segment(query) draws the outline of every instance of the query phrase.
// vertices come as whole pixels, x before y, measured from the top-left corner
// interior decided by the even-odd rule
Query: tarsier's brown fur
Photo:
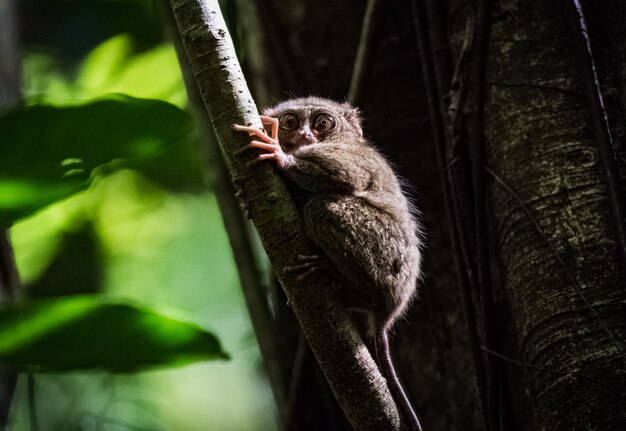
[[[330,263],[324,269],[335,272],[341,285],[340,291],[347,307],[363,310],[369,315],[368,336],[372,338],[379,364],[412,429],[422,429],[398,380],[389,355],[388,333],[394,324],[405,312],[415,294],[421,262],[419,227],[398,178],[389,164],[378,151],[369,144],[363,135],[358,111],[349,105],[314,97],[288,100],[264,111],[264,124],[279,125],[277,140],[255,133],[264,142],[254,141],[248,146],[267,150],[258,160],[272,159],[280,171],[297,186],[297,199],[304,221],[307,235],[321,250]],[[319,258],[296,268],[323,268]],[[237,130],[252,132],[247,128],[238,126]]]

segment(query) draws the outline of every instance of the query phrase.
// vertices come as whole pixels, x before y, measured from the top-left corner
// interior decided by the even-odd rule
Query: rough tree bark
[[[231,125],[235,123],[261,127],[256,108],[243,79],[230,38],[216,1],[172,0],[172,6],[195,77],[235,183],[242,191],[243,199],[258,230],[273,267],[284,288],[291,305],[326,377],[346,414],[355,429],[400,430],[399,416],[385,382],[365,346],[331,290],[327,279],[322,276],[309,277],[305,286],[296,280],[296,275],[282,272],[281,268],[296,264],[296,257],[301,254],[312,254],[312,245],[304,238],[301,221],[283,183],[271,168],[247,169],[243,158],[234,156],[234,151],[247,143],[249,137],[232,131]]]
[[[504,293],[510,305],[517,334],[518,364],[509,363],[510,373],[521,373],[530,402],[533,428],[556,430],[588,429],[609,430],[622,429],[626,423],[626,372],[624,351],[626,304],[622,259],[607,196],[606,184],[591,123],[590,107],[584,96],[583,84],[561,8],[551,2],[519,1],[497,5],[488,56],[485,134],[489,157],[487,163],[494,175],[489,187],[489,200],[493,213],[493,229],[496,251],[500,264]]]

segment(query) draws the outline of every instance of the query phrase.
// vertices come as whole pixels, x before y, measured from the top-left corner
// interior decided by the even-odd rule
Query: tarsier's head
[[[327,142],[335,142],[359,144],[363,142],[362,132],[358,110],[346,103],[339,103],[326,99],[312,97],[288,100],[264,111],[264,115],[279,119],[279,126],[278,137],[282,148],[288,152],[305,145]]]

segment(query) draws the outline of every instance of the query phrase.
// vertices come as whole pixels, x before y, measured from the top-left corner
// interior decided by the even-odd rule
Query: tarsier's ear
[[[354,129],[358,132],[359,136],[363,137],[363,133],[361,123],[361,115],[359,109],[355,108],[350,105],[346,103],[345,106],[347,114],[346,115],[349,124],[354,127]]]

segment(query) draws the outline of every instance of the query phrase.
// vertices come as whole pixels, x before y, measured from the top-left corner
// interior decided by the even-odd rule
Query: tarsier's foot
[[[270,130],[271,136],[266,133],[265,129],[257,129],[252,127],[233,124],[232,127],[235,131],[247,132],[252,137],[256,137],[262,140],[253,140],[248,144],[235,152],[236,155],[242,155],[250,149],[255,148],[265,151],[249,162],[247,166],[253,166],[264,160],[274,160],[279,167],[283,168],[290,164],[292,157],[284,152],[278,141],[278,119],[265,116],[259,116],[263,125],[270,126]]]
[[[300,281],[304,279],[311,274],[318,271],[323,271],[333,280],[339,284],[339,286],[346,286],[350,287],[355,286],[353,282],[341,274],[330,260],[329,258],[324,255],[299,255],[297,259],[301,263],[298,265],[284,267],[284,273],[300,273],[296,279]],[[332,286],[333,290],[339,290],[337,284],[333,282]]]
[[[327,257],[320,255],[300,255],[296,258],[300,264],[283,268],[285,273],[300,273],[297,278],[297,280],[302,280],[311,274],[320,270],[327,271],[331,269],[332,265]]]

